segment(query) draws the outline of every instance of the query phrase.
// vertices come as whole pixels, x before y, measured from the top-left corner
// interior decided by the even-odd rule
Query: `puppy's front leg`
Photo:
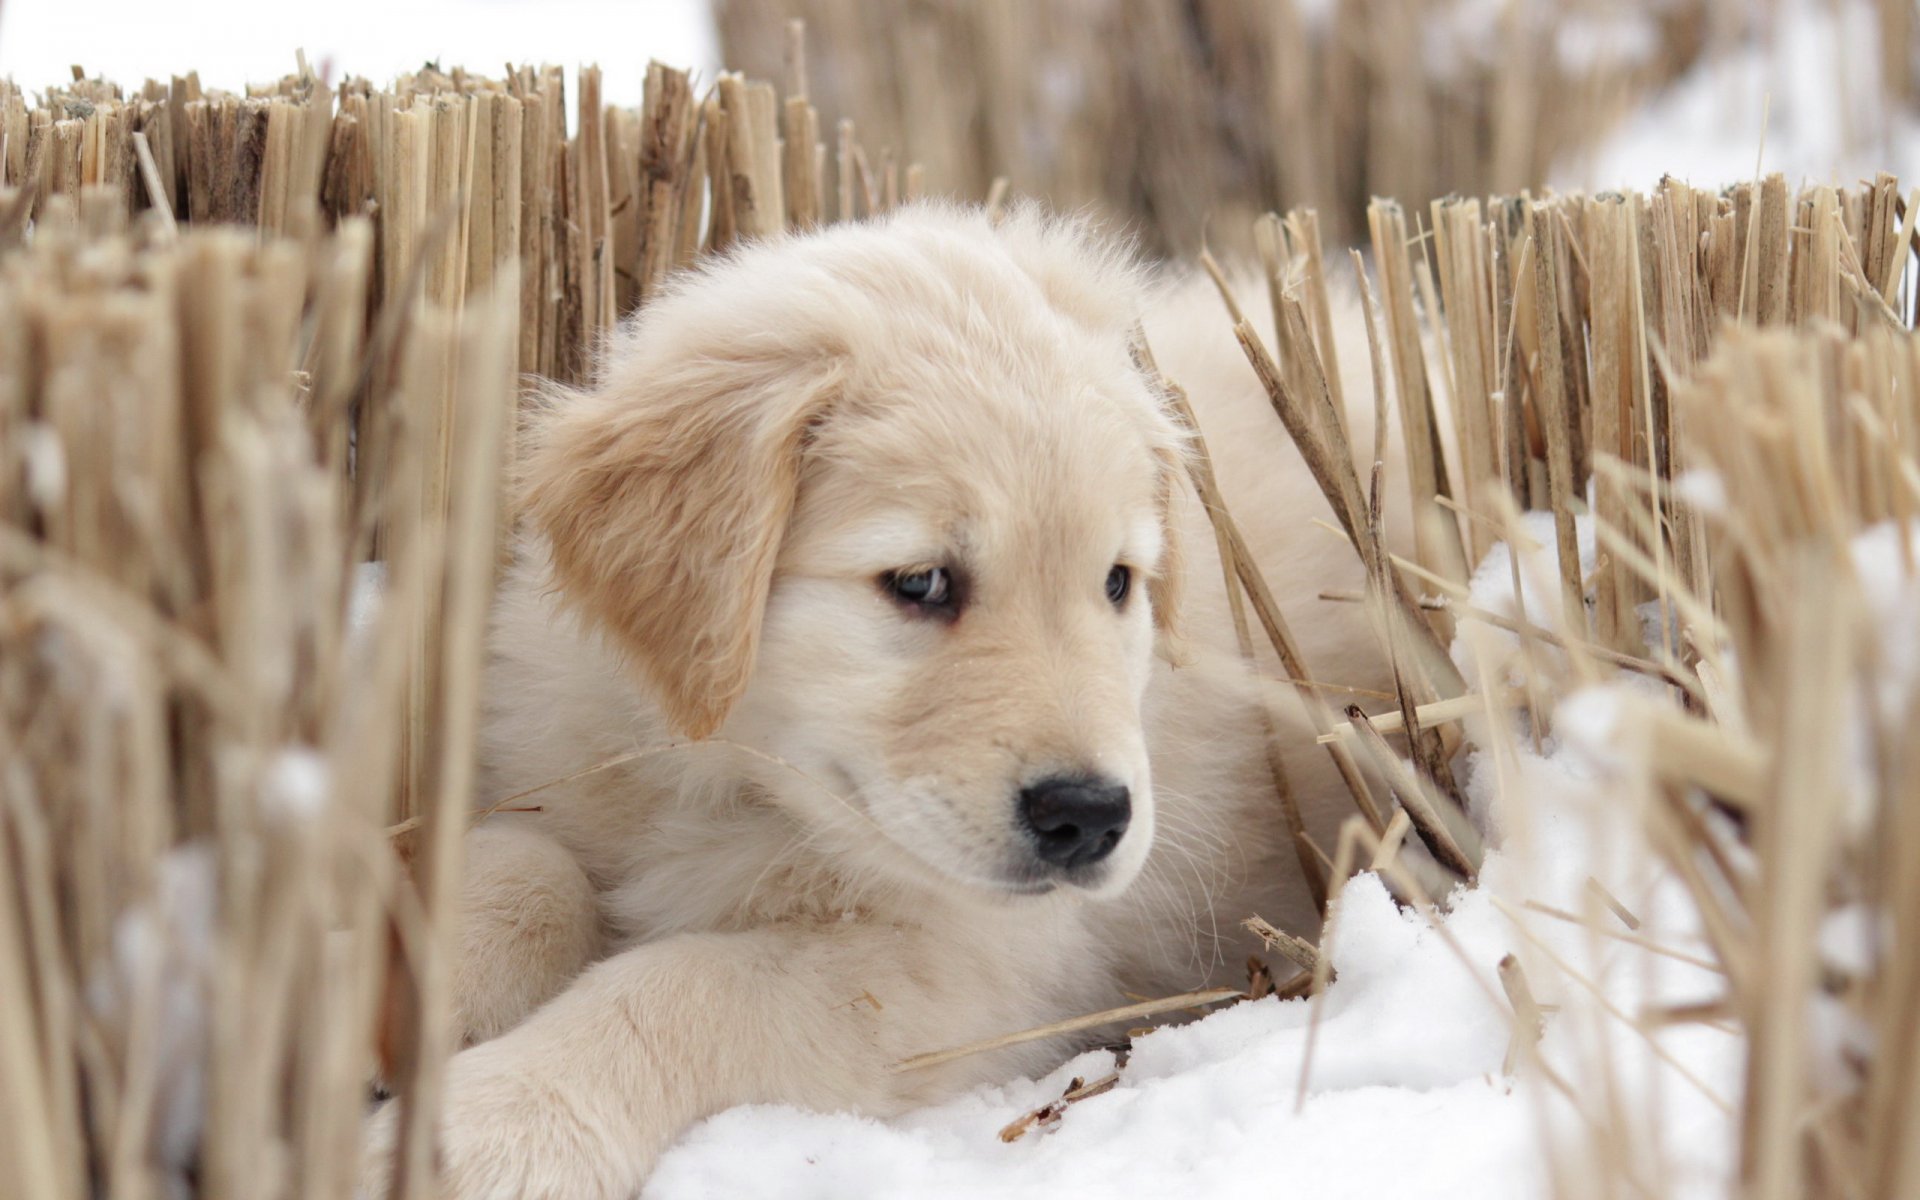
[[[775,928],[730,934],[681,935],[629,951],[588,970],[572,987],[507,1034],[456,1055],[450,1066],[442,1128],[445,1195],[463,1200],[623,1200],[638,1190],[660,1153],[693,1121],[740,1102],[784,1102],[817,1109],[886,1110],[897,1085],[886,1064],[919,1050],[967,1036],[974,1022],[999,1023],[1006,1014],[974,1011],[961,999],[982,985],[979,977],[960,981],[924,933],[840,923],[831,927]],[[384,1195],[394,1127],[394,1112],[384,1110],[370,1125],[366,1182],[372,1195]]]
[[[560,843],[533,824],[495,816],[473,828],[466,836],[467,865],[460,900],[460,945],[453,969],[457,1027],[465,1044],[484,1041],[499,1035],[558,994],[600,953],[601,930],[594,891],[584,871]]]

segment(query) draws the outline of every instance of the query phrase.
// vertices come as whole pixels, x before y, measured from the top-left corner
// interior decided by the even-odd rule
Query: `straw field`
[[[735,57],[787,86],[728,75],[709,88],[655,65],[638,108],[607,103],[594,70],[519,69],[500,79],[430,69],[383,87],[299,73],[245,97],[209,90],[191,73],[129,92],[81,78],[34,96],[0,87],[0,1196],[346,1197],[370,1080],[382,1078],[406,1105],[403,1195],[432,1195],[431,1119],[448,1044],[448,909],[475,810],[538,805],[538,795],[476,796],[472,769],[482,625],[512,515],[502,500],[526,378],[581,379],[597,339],[673,271],[732,242],[869,216],[933,187],[978,197],[1041,169],[1056,202],[1102,198],[1173,245],[1196,245],[1202,215],[1253,250],[1272,286],[1221,307],[1339,522],[1367,569],[1369,605],[1400,688],[1392,703],[1321,714],[1357,808],[1338,846],[1299,845],[1301,868],[1331,903],[1355,869],[1376,869],[1418,911],[1481,863],[1457,772],[1464,743],[1497,757],[1554,732],[1566,697],[1619,677],[1646,681],[1619,715],[1627,752],[1609,785],[1699,908],[1724,990],[1694,1009],[1635,1018],[1735,1026],[1751,1046],[1739,1110],[1742,1195],[1885,1198],[1920,1195],[1920,752],[1914,748],[1920,637],[1887,594],[1915,596],[1913,519],[1920,510],[1920,368],[1912,253],[1920,200],[1892,179],[1795,189],[1776,175],[1728,189],[1535,198],[1521,193],[1554,154],[1696,52],[1716,9],[1672,5],[1658,54],[1575,80],[1488,72],[1440,106],[1384,20],[1333,32],[1311,66],[1216,55],[1217,91],[1312,137],[1176,149],[1142,117],[1220,98],[1158,63],[1037,141],[1020,122],[1048,112],[1036,56],[1070,38],[1066,62],[1129,61],[1190,44],[1138,25],[1127,53],[1094,52],[1114,30],[1013,4],[917,11],[898,55],[856,55],[835,39],[872,17],[867,5],[814,5],[813,69],[787,26],[750,47],[740,27],[767,14],[736,0],[722,14]],[[1563,1146],[1562,1195],[1663,1195],[1655,1116],[1568,1083],[1583,1133]],[[1504,616],[1469,602],[1469,569],[1531,509],[1553,514],[1549,578],[1550,612]],[[1326,289],[1358,273],[1375,321],[1378,393],[1341,394]],[[1219,513],[1244,639],[1268,638],[1293,677],[1314,678],[1260,575]],[[1410,450],[1404,479],[1367,472],[1377,448],[1346,444],[1343,411],[1382,405]],[[978,98],[908,94],[927,53],[976,53]],[[1824,1070],[1808,1028],[1816,1004],[1869,1031],[1872,1050]],[[1537,1031],[1538,960],[1501,968],[1520,1058]],[[1869,914],[1873,952],[1845,965],[1823,959],[1819,930],[1839,912]],[[1407,489],[1418,524],[1413,555],[1390,554],[1380,516],[1386,489]],[[1254,6],[1193,9],[1216,49]],[[1551,118],[1527,97],[1571,86]],[[1280,196],[1319,206],[1256,218]],[[1600,903],[1574,917],[1610,937]]]

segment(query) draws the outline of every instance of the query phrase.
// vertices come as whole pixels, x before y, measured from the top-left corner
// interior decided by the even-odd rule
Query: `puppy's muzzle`
[[[1070,869],[1088,866],[1104,859],[1117,847],[1131,819],[1130,790],[1124,785],[1091,775],[1051,776],[1023,789],[1020,795],[1020,814],[1033,840],[1038,858],[1056,867]]]

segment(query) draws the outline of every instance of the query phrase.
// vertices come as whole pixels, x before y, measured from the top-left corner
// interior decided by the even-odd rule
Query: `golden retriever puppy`
[[[1142,313],[1163,368],[1190,386],[1231,496],[1315,662],[1342,683],[1377,674],[1359,606],[1318,604],[1317,591],[1361,586],[1354,556],[1311,524],[1327,510],[1240,357],[1217,299],[1187,287],[1158,292],[1122,248],[1069,221],[926,206],[867,224],[749,246],[684,277],[618,334],[591,389],[552,396],[522,470],[528,538],[497,603],[486,727],[486,790],[505,795],[611,763],[543,791],[538,813],[495,816],[472,832],[457,1000],[470,1047],[451,1062],[442,1134],[448,1194],[462,1198],[627,1198],[664,1148],[699,1117],[748,1101],[888,1114],[969,1085],[1051,1065],[1069,1047],[1045,1042],[902,1072],[900,1059],[1124,1003],[1123,996],[1244,979],[1239,920],[1254,912],[1312,932],[1264,755],[1262,707],[1273,706],[1295,787],[1312,812],[1346,803],[1287,692],[1256,685],[1234,647],[1210,529],[1186,485],[1188,435],[1129,352]],[[377,1192],[393,1132],[391,1113],[375,1118],[369,1183]]]

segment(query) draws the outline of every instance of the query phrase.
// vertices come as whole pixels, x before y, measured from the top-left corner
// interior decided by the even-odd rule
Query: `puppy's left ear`
[[[523,471],[522,511],[550,543],[554,576],[563,598],[607,634],[647,680],[674,730],[696,739],[710,735],[725,720],[752,674],[777,554],[795,503],[804,441],[837,392],[837,361],[821,347],[778,336],[717,338],[709,330],[728,325],[703,312],[696,320],[647,323],[612,358],[596,390],[562,397],[535,437]]]

